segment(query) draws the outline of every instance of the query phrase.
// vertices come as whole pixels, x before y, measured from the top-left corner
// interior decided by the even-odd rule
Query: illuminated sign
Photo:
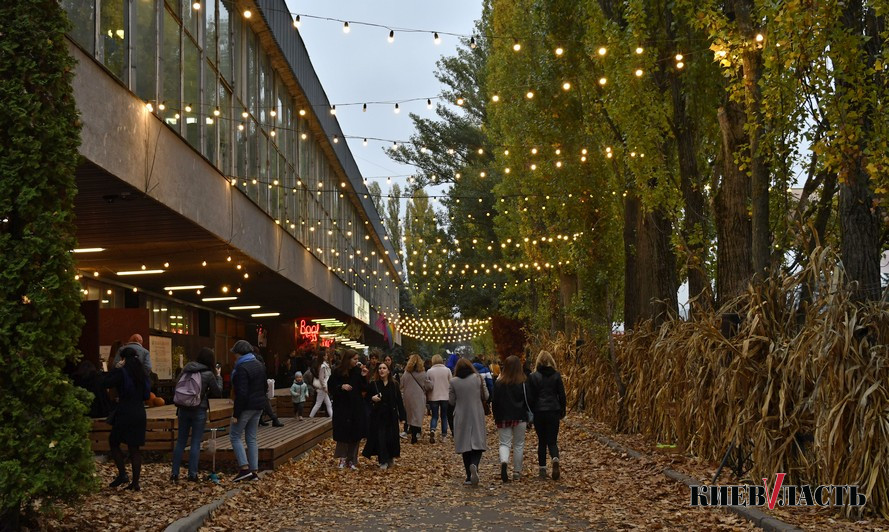
[[[307,338],[312,342],[318,342],[318,335],[320,331],[320,324],[307,325],[305,320],[301,320],[298,331],[298,337]]]
[[[357,292],[353,290],[353,316],[357,319],[367,324],[370,324],[370,318],[369,303],[361,296]]]

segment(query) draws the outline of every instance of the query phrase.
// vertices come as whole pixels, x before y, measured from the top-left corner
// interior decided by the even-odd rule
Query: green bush
[[[17,528],[20,516],[56,500],[71,500],[95,487],[94,467],[88,436],[90,422],[86,415],[89,393],[74,388],[61,369],[80,356],[75,347],[81,331],[80,298],[71,251],[76,245],[73,209],[80,126],[71,83],[74,64],[68,53],[65,36],[69,23],[56,0],[23,0],[0,3],[0,106],[0,237],[0,439],[0,522],[3,528]]]

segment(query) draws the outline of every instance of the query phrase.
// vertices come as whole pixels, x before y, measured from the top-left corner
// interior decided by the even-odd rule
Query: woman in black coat
[[[131,348],[125,348],[121,353],[121,360],[117,367],[103,377],[102,385],[106,387],[116,387],[119,400],[118,404],[109,417],[108,421],[112,427],[109,437],[110,453],[118,469],[118,476],[109,486],[116,487],[130,482],[125,489],[140,491],[139,484],[142,460],[140,447],[145,444],[147,419],[143,402],[150,397],[150,382],[139,359],[135,350]],[[132,483],[126,473],[124,456],[120,447],[121,443],[127,443],[133,474]]]
[[[399,420],[405,418],[405,410],[398,384],[394,380],[386,363],[382,362],[378,364],[373,380],[368,384],[367,397],[371,405],[367,442],[362,453],[367,459],[377,455],[381,470],[394,466],[394,458],[400,458]]]
[[[367,411],[362,392],[366,390],[367,385],[366,378],[368,371],[366,367],[359,367],[358,352],[350,351],[345,353],[340,362],[328,381],[328,389],[335,406],[332,418],[333,432],[333,439],[337,443],[334,457],[339,459],[339,468],[348,467],[357,471],[358,447],[361,439],[366,436],[367,424]]]

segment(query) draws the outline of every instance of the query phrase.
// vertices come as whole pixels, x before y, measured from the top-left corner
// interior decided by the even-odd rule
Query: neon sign
[[[318,342],[318,335],[320,331],[320,324],[310,325],[306,325],[306,320],[301,320],[299,327],[299,336],[307,338],[312,342]]]

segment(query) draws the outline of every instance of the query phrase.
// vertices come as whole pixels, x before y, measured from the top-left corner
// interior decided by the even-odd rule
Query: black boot
[[[129,476],[125,474],[119,474],[108,486],[114,488],[130,482]]]

